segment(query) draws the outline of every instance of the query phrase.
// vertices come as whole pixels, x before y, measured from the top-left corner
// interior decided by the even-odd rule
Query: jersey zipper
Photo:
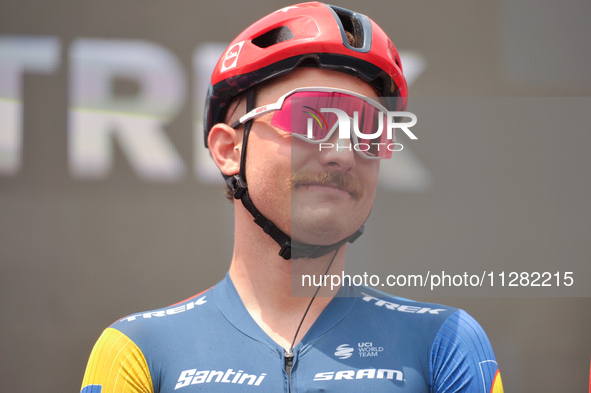
[[[285,356],[284,354],[285,364],[285,370],[287,375],[288,385],[288,393],[291,393],[291,370],[293,365],[293,361],[294,355],[290,348],[289,350],[285,350]]]

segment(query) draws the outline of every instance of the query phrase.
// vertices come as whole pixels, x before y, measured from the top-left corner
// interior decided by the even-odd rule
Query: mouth
[[[291,185],[292,189],[299,187],[304,187],[311,191],[319,191],[351,196],[356,200],[360,199],[364,193],[361,181],[346,173],[337,173],[330,171],[308,171],[304,172],[299,172],[293,175],[291,181]]]
[[[348,194],[352,196],[357,195],[354,189],[350,187],[342,187],[334,183],[315,183],[311,182],[309,183],[305,183],[297,185],[299,187],[306,187],[310,190],[321,190],[327,192],[331,192],[339,194]]]

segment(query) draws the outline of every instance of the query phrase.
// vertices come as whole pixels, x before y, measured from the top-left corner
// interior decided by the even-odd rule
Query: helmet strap
[[[279,254],[284,260],[303,258],[318,258],[331,252],[337,250],[344,244],[348,242],[352,243],[364,232],[364,224],[352,235],[332,245],[314,245],[302,243],[296,243],[292,244],[291,238],[278,228],[257,209],[249,196],[245,173],[246,152],[248,139],[253,120],[253,118],[245,123],[240,161],[240,168],[238,174],[230,177],[226,180],[233,192],[234,199],[240,199],[243,205],[250,213],[254,218],[254,222],[263,229],[263,231],[279,244],[280,248]],[[249,89],[246,94],[246,114],[254,109],[254,89]]]

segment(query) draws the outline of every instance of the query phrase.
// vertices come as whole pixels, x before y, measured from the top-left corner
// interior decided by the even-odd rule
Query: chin
[[[323,217],[315,216],[313,219],[297,220],[292,219],[291,232],[292,237],[295,241],[309,244],[320,245],[328,245],[336,243],[349,236],[357,230],[362,224],[355,226],[348,220],[336,219],[328,217]]]

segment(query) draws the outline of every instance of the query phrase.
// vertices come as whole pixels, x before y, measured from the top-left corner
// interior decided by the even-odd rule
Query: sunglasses
[[[391,158],[394,135],[389,138],[385,130],[387,110],[383,105],[372,99],[357,93],[341,89],[320,87],[306,87],[293,90],[280,97],[277,102],[256,108],[244,115],[230,127],[235,128],[250,120],[268,113],[273,112],[270,124],[305,142],[313,144],[327,143],[341,126],[344,118],[348,123],[349,133],[348,137],[353,143],[354,150],[364,158],[372,159]]]

